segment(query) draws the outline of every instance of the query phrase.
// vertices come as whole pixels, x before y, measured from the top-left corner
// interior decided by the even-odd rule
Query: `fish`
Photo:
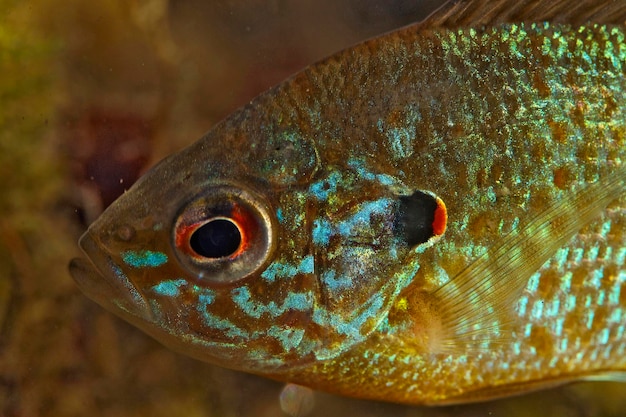
[[[92,223],[78,242],[86,257],[71,260],[69,270],[81,290],[90,298],[174,350],[206,362],[345,396],[418,405],[440,405],[484,401],[578,381],[626,381],[626,2],[606,0],[465,0],[449,2],[424,21],[364,42],[310,66],[240,108],[191,145],[158,163]]]

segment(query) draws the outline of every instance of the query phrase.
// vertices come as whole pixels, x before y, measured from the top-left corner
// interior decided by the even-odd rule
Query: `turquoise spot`
[[[213,314],[206,311],[201,311],[202,316],[205,324],[210,328],[218,330],[223,331],[226,336],[231,338],[235,338],[250,339],[250,333],[243,329],[237,326],[229,320],[221,318]]]
[[[305,274],[309,274],[314,272],[314,259],[312,255],[308,255],[304,258],[303,258],[298,268],[298,272]]]
[[[338,172],[334,171],[325,179],[314,183],[309,187],[309,191],[319,200],[327,200],[330,194],[332,194],[336,192],[338,184],[341,182],[342,178]]]
[[[553,327],[555,335],[560,336],[562,335],[563,329],[564,320],[561,316],[560,318],[557,318],[557,319],[554,326]]]
[[[384,304],[383,297],[379,294],[374,294],[362,307],[357,315],[346,317],[342,314],[337,314],[324,308],[316,308],[313,312],[313,322],[325,326],[330,326],[340,333],[345,335],[352,340],[362,339],[361,328],[370,318],[376,318]]]
[[[386,198],[377,200],[361,203],[359,211],[349,218],[339,223],[337,228],[340,234],[344,237],[358,235],[363,228],[370,228],[371,215],[379,215],[385,217],[387,217],[392,210],[393,201]]]
[[[333,293],[338,293],[351,287],[353,283],[349,276],[343,275],[336,276],[335,270],[330,270],[322,273],[320,279],[329,290]]]
[[[209,290],[206,290],[206,291],[198,295],[198,297],[199,307],[203,309],[204,310],[208,306],[213,303],[214,299],[215,301],[215,296],[213,292]]]
[[[273,282],[279,278],[292,278],[298,274],[304,274],[313,273],[314,269],[314,259],[312,255],[306,255],[297,266],[288,263],[276,262],[269,265],[265,271],[260,275],[269,282]]]
[[[253,298],[247,286],[242,288],[234,289],[231,293],[232,299],[235,304],[241,308],[241,310],[249,316],[258,319],[263,315],[267,314],[274,318],[279,316],[290,310],[303,311],[307,311],[312,307],[313,301],[312,296],[308,293],[289,293],[284,300],[281,306],[272,300],[268,304],[256,302]]]
[[[284,216],[281,208],[278,208],[276,211],[276,216],[278,220],[278,221],[282,223],[284,220]]]
[[[325,246],[329,243],[330,237],[332,234],[332,226],[327,220],[323,219],[315,219],[313,222],[312,234],[313,244],[320,246]]]
[[[377,181],[381,184],[385,186],[397,186],[401,183],[397,179],[392,176],[385,174],[375,174],[365,168],[364,163],[362,160],[352,158],[348,161],[348,165],[357,171],[358,174],[364,179],[370,181]]]
[[[602,331],[600,331],[600,335],[598,337],[598,342],[602,345],[607,345],[605,344],[609,343],[609,336],[610,334],[609,329],[602,329]]]
[[[125,263],[130,266],[136,268],[141,268],[150,267],[152,268],[160,266],[167,263],[168,259],[167,255],[161,252],[155,252],[148,250],[143,250],[141,251],[127,251],[122,254],[122,258]]]
[[[205,325],[212,329],[219,330],[223,332],[227,337],[249,339],[251,335],[245,330],[239,327],[229,320],[218,316],[209,311],[209,306],[215,301],[215,294],[212,290],[206,289],[196,286],[194,286],[194,290],[198,292],[198,299],[196,309],[201,316]]]
[[[609,305],[619,305],[619,301],[621,289],[619,285],[614,285],[611,290],[609,294],[608,301]]]
[[[304,329],[284,328],[276,326],[271,326],[268,330],[268,335],[276,339],[280,342],[286,352],[295,349],[301,342],[304,336]]]
[[[588,329],[591,329],[593,324],[594,316],[594,312],[592,311],[588,311],[587,316],[587,320],[586,325]]]
[[[525,296],[521,298],[520,299],[518,303],[518,312],[519,316],[524,316],[526,313],[527,306],[528,304],[528,298],[529,297]]]
[[[173,280],[163,281],[156,285],[151,288],[152,291],[160,295],[171,297],[177,297],[180,293],[179,288],[187,285],[187,281],[183,279],[179,279],[177,280]]]

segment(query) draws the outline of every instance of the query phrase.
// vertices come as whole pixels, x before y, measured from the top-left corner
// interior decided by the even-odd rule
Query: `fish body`
[[[626,195],[626,46],[624,26],[625,5],[618,2],[593,2],[597,7],[585,15],[569,1],[560,1],[543,16],[534,2],[493,1],[452,3],[425,22],[360,44],[312,66],[253,100],[189,147],[161,162],[102,214],[81,239],[81,246],[90,260],[73,260],[71,272],[87,295],[173,349],[209,362],[349,396],[417,404],[442,404],[483,400],[584,379],[625,380],[626,371]],[[567,23],[549,16],[571,17]]]

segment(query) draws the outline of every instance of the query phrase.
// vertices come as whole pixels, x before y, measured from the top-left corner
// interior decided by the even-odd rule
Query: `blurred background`
[[[301,68],[354,43],[419,20],[433,10],[442,0],[202,0],[102,0],[97,2],[41,0],[0,0],[0,417],[77,416],[284,416],[279,400],[282,384],[204,364],[171,352],[87,299],[77,289],[66,270],[70,258],[79,255],[76,240],[94,218],[156,161],[199,138],[209,128],[239,106]],[[617,383],[575,384],[554,390],[482,404],[437,408],[410,407],[354,400],[315,392],[312,411],[301,410],[301,416],[623,416],[626,409],[626,387]]]

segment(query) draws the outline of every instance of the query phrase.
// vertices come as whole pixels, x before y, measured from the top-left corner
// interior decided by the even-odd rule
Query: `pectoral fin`
[[[442,337],[438,345],[441,351],[462,351],[493,349],[493,343],[507,343],[511,341],[510,325],[513,319],[513,308],[531,276],[563,246],[585,226],[600,215],[610,202],[625,192],[626,168],[622,166],[594,183],[586,184],[558,199],[549,203],[542,212],[504,237],[447,283],[433,293],[441,318]]]

